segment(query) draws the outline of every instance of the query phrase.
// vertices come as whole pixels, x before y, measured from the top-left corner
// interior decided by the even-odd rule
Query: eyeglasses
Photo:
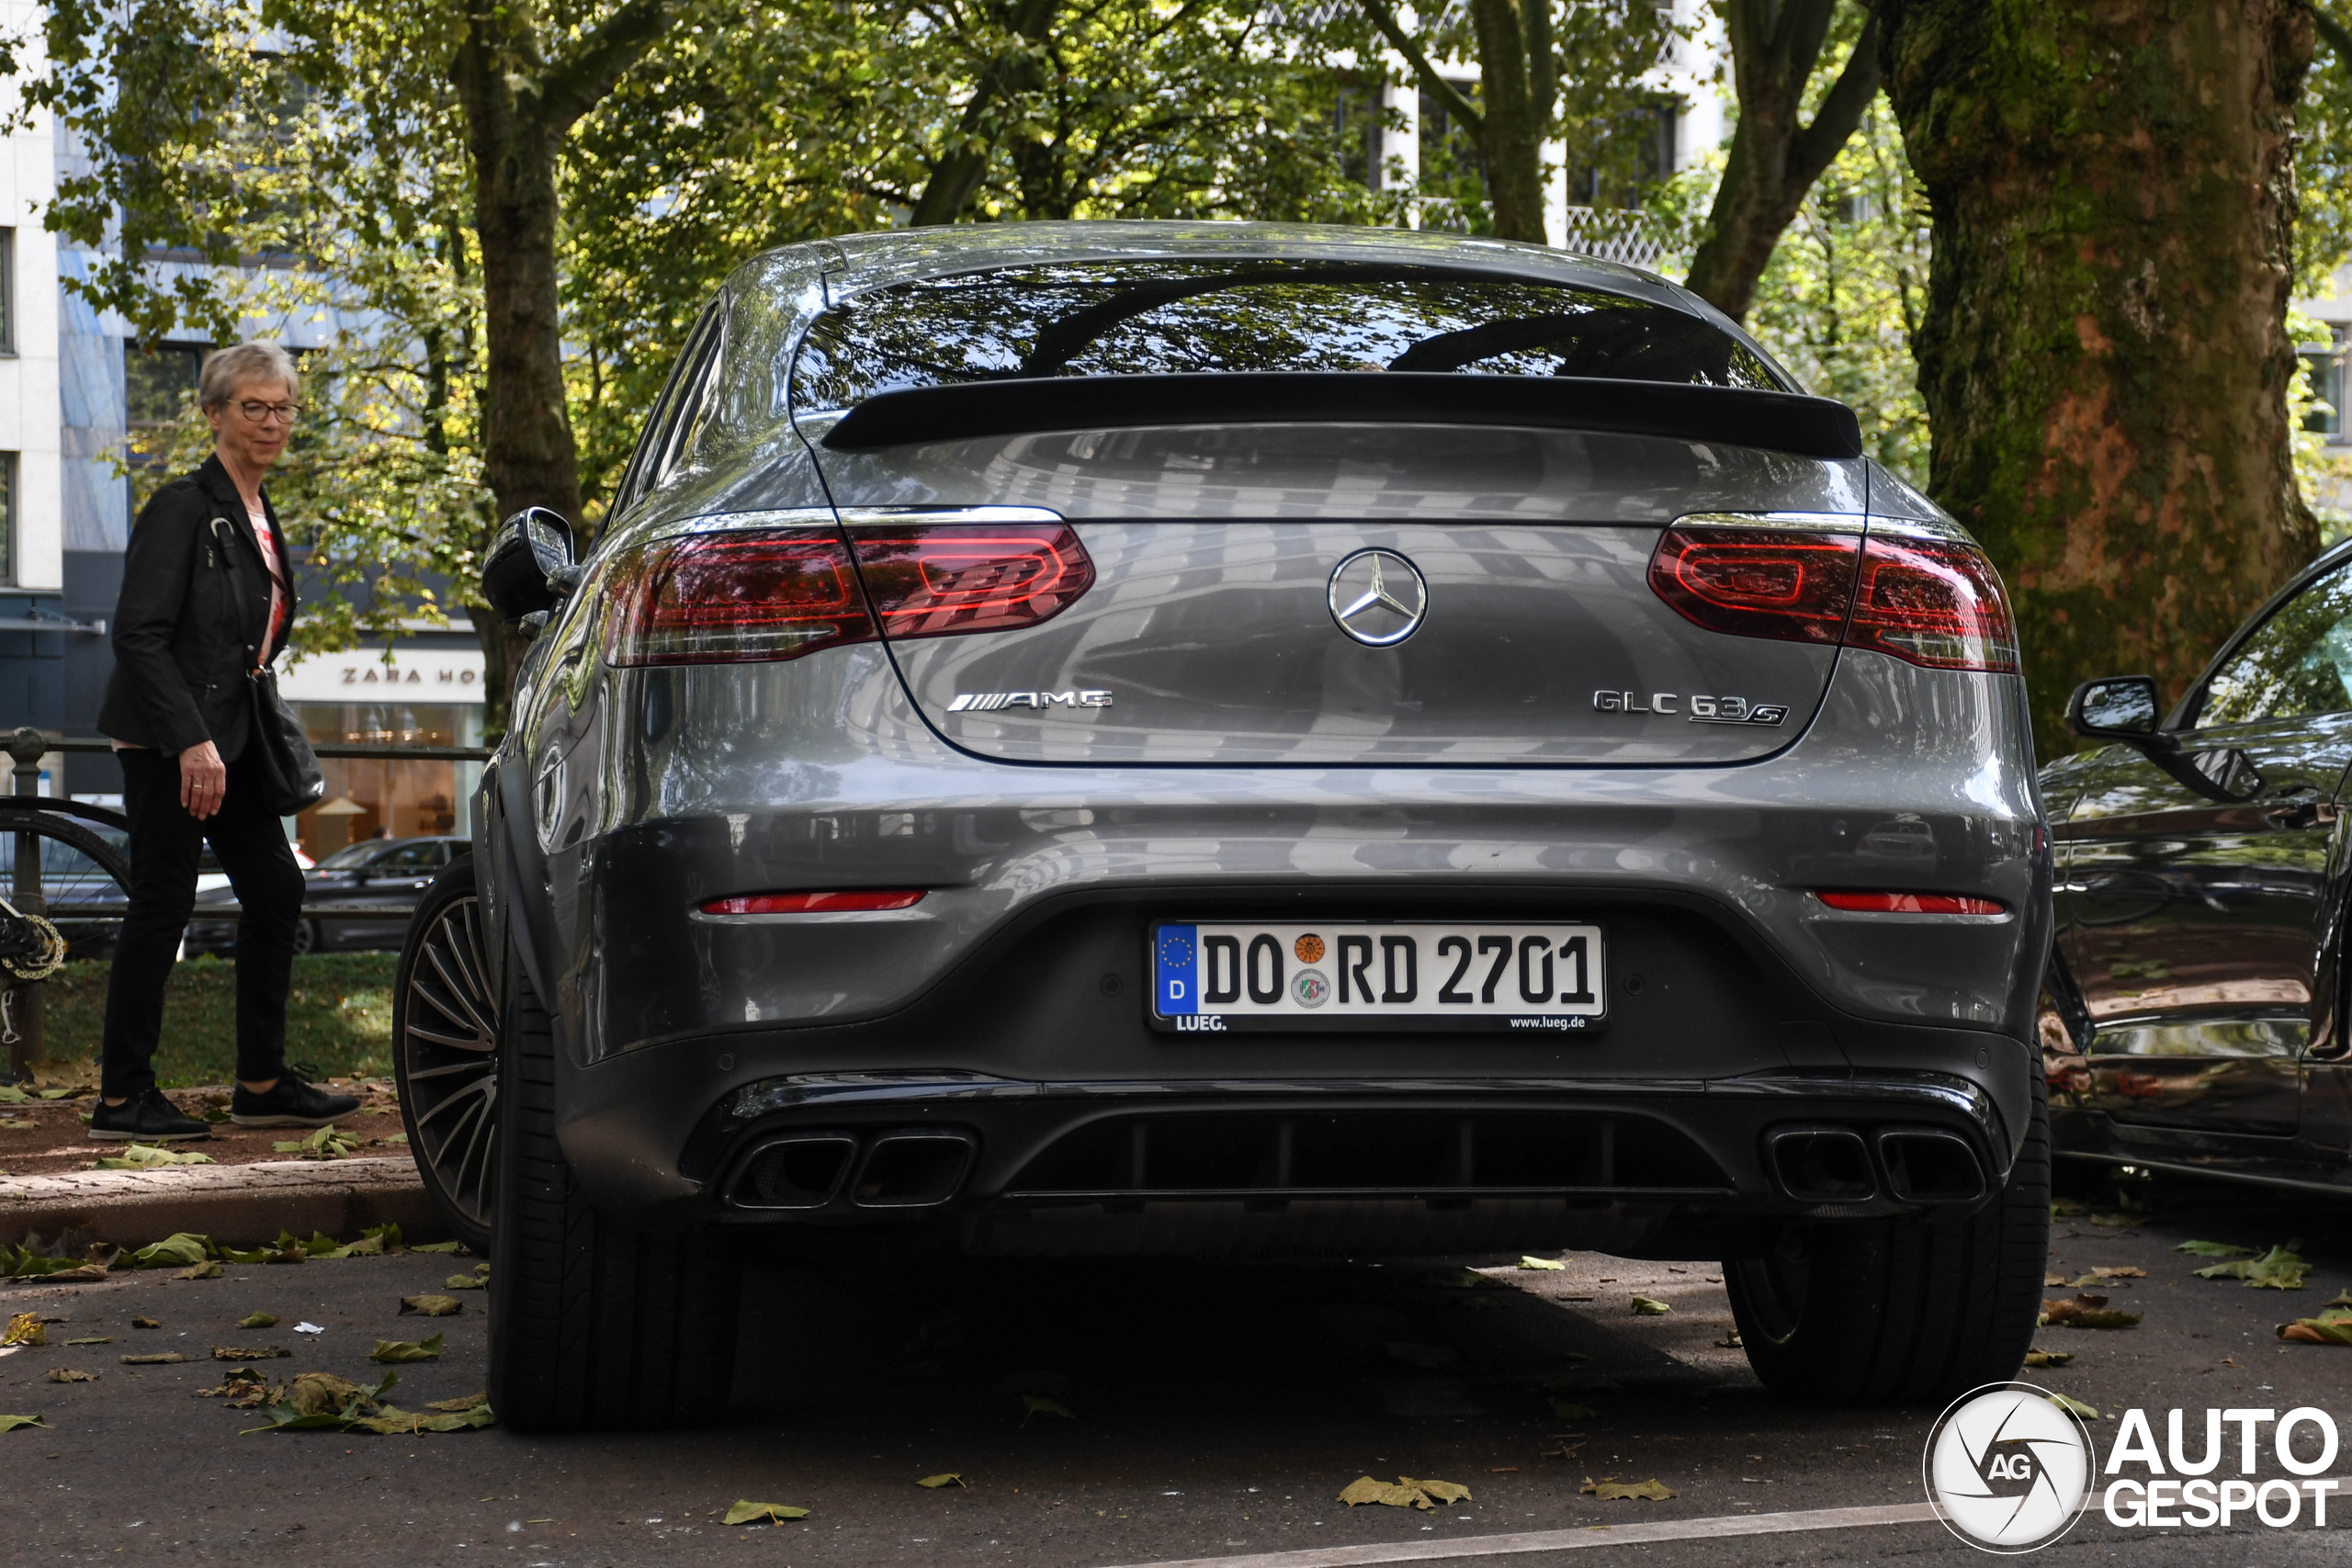
[[[300,412],[300,405],[288,402],[270,403],[258,400],[243,400],[234,405],[243,419],[249,423],[259,423],[266,420],[289,426]]]

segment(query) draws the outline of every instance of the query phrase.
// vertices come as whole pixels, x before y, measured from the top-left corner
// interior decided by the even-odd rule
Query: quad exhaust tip
[[[727,1202],[741,1211],[818,1211],[845,1201],[854,1207],[871,1209],[919,1209],[944,1205],[959,1192],[978,1154],[978,1136],[962,1129],[922,1128],[885,1132],[863,1137],[846,1131],[794,1132],[762,1141],[741,1160],[727,1190]]]
[[[1984,1170],[1973,1146],[1959,1134],[1931,1127],[1877,1128],[1868,1134],[1851,1127],[1802,1126],[1777,1128],[1767,1134],[1767,1163],[1774,1182],[1787,1198],[1809,1204],[1857,1205],[1883,1197],[1905,1204],[1964,1204],[1979,1201],[1990,1190]]]

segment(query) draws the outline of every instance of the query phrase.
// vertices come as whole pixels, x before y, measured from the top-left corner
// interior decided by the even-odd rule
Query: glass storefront
[[[294,835],[301,851],[315,860],[363,840],[450,834],[470,834],[470,802],[481,764],[441,760],[321,760],[327,793],[321,805],[294,818]],[[395,704],[292,704],[313,743],[468,747],[481,744],[483,709],[480,705],[427,705]]]

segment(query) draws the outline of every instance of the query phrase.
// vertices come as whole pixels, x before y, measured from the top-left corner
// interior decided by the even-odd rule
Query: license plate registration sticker
[[[1169,921],[1151,928],[1152,1022],[1174,1032],[1441,1029],[1588,1031],[1601,1027],[1607,1013],[1603,932],[1595,925],[1506,923],[1269,924]]]

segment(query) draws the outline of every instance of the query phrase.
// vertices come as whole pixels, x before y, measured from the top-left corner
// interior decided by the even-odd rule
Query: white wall
[[[0,140],[0,227],[14,227],[15,353],[0,356],[0,450],[19,454],[15,587],[57,591],[62,584],[62,539],[60,446],[59,329],[56,244],[41,225],[41,214],[54,195],[55,168],[50,117],[42,113],[29,128]],[[22,40],[36,69],[44,7],[34,0],[0,0],[0,26]],[[13,85],[0,89],[13,100]]]

